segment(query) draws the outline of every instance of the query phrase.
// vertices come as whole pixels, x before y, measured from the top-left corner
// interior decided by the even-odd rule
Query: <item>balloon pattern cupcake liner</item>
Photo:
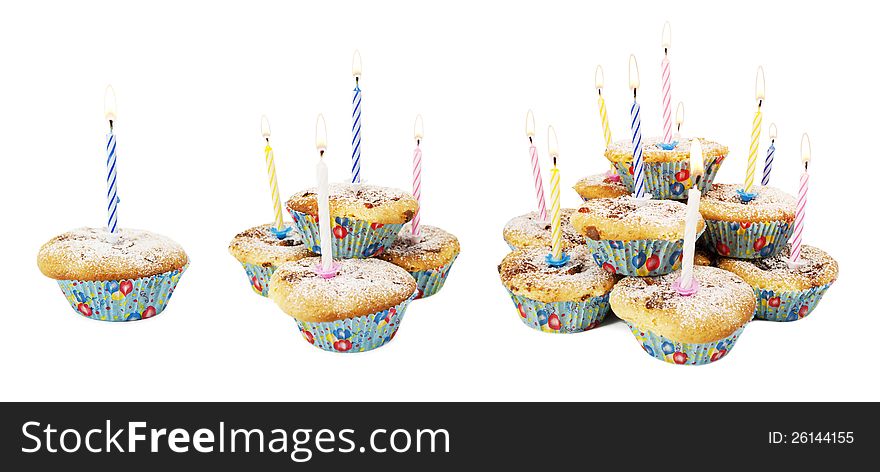
[[[669,363],[681,365],[705,365],[716,361],[726,356],[732,349],[745,327],[741,327],[729,336],[717,341],[706,343],[682,343],[670,340],[651,331],[641,329],[628,322],[627,323],[631,331],[645,352],[655,358]]]
[[[805,317],[811,313],[831,285],[829,283],[821,286],[799,291],[776,291],[754,288],[757,299],[755,318],[763,320],[784,322],[791,321],[796,321]]]
[[[594,262],[609,273],[630,276],[654,276],[667,274],[680,268],[682,260],[684,240],[669,241],[665,240],[636,240],[628,241],[606,240],[594,240],[587,237],[586,244],[592,253]]]
[[[296,320],[297,325],[303,338],[309,343],[326,351],[344,353],[365,352],[383,346],[393,339],[400,325],[407,307],[417,294],[415,291],[411,297],[397,305],[386,310],[372,314],[329,322],[312,322]]]
[[[451,268],[457,257],[457,255],[448,263],[438,268],[414,272],[409,273],[415,278],[417,285],[417,292],[416,299],[420,299],[429,297],[437,293],[443,286]]]
[[[368,222],[352,218],[335,217],[331,231],[333,254],[334,258],[369,258],[382,253],[394,242],[404,224],[385,224],[374,222]],[[321,253],[321,246],[319,226],[316,218],[308,214],[290,210],[295,226],[307,248],[316,255]]]
[[[57,281],[62,291],[73,309],[83,317],[95,320],[117,322],[147,319],[157,315],[165,309],[183,273],[188,266],[183,268],[143,278],[107,281],[87,281],[61,280]]]
[[[517,309],[519,317],[524,324],[536,330],[548,333],[576,333],[585,331],[598,327],[610,311],[609,296],[610,292],[598,297],[589,298],[579,302],[567,301],[545,303],[522,296],[514,294],[508,290],[509,295]]]
[[[250,285],[254,292],[264,297],[268,297],[270,278],[277,268],[277,266],[272,265],[265,267],[259,265],[247,263],[241,263],[241,264],[245,271]]]
[[[670,162],[644,162],[645,186],[646,192],[651,194],[654,199],[687,199],[687,191],[693,186],[690,176],[689,161],[685,160]],[[705,172],[699,183],[700,190],[704,193],[710,189],[716,175],[726,156],[707,157],[704,162]],[[634,187],[632,165],[631,161],[613,163],[617,174],[621,177],[621,181],[631,193]]]
[[[707,219],[706,241],[711,250],[720,256],[743,259],[754,259],[771,257],[777,254],[787,243],[793,232],[793,226],[785,221],[775,221],[746,223]]]

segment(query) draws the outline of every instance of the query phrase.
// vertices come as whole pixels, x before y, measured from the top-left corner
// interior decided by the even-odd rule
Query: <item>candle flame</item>
[[[771,123],[771,124],[769,128],[769,135],[771,140],[775,140],[778,136],[777,132],[777,128],[775,124],[776,123]]]
[[[807,133],[804,133],[802,137],[801,148],[801,152],[802,156],[801,158],[802,162],[806,165],[811,162],[811,148],[810,139]]]
[[[595,88],[601,91],[602,88],[604,88],[604,73],[603,69],[601,65],[597,65],[595,73]]]
[[[638,65],[635,56],[631,55],[629,59],[629,85],[630,89],[635,90],[639,88],[640,82],[639,76]]]
[[[264,138],[268,140],[271,134],[271,131],[268,119],[266,115],[262,115],[261,120],[261,133]]]
[[[763,67],[759,67],[757,72],[755,89],[756,91],[756,98],[759,102],[765,99],[765,79]]]
[[[679,102],[677,106],[676,115],[676,124],[679,129],[682,125],[684,120],[684,107],[683,102]]]
[[[555,166],[555,162],[558,157],[559,153],[558,146],[558,141],[557,136],[555,130],[552,125],[548,127],[548,141],[549,155],[553,160]]]
[[[534,116],[532,110],[528,110],[526,120],[526,133],[528,138],[534,138],[535,134],[535,125]]]
[[[362,70],[362,63],[361,56],[358,50],[355,50],[353,54],[352,63],[352,73],[353,77],[358,78],[361,76]]]
[[[317,118],[316,125],[316,136],[315,141],[318,152],[322,155],[326,151],[327,145],[327,135],[326,126],[323,114],[319,114]]]
[[[704,174],[704,165],[702,144],[700,139],[694,139],[691,141],[690,154],[690,176],[692,180]]]
[[[104,108],[105,118],[109,121],[116,121],[116,96],[114,90],[112,86],[108,84],[105,90],[104,104]]]
[[[664,50],[668,50],[671,46],[671,27],[670,22],[666,21],[663,28],[662,39],[662,46]]]
[[[415,120],[414,129],[414,136],[416,141],[418,142],[422,140],[424,136],[424,131],[423,120],[422,115],[418,114]]]

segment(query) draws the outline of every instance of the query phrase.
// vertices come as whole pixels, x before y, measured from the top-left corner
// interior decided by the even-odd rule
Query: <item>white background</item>
[[[605,2],[595,5],[553,2],[192,2],[15,2],[0,13],[0,139],[4,264],[0,277],[4,314],[0,332],[0,400],[341,400],[877,400],[877,309],[873,281],[876,216],[876,23],[862,8],[841,1],[792,7],[782,2]],[[635,52],[641,66],[643,126],[647,135],[660,134],[660,34],[665,20],[672,21],[672,103],[686,102],[685,135],[702,135],[729,145],[731,152],[717,181],[741,183],[746,165],[757,65],[766,67],[767,90],[761,155],[769,143],[765,129],[774,121],[780,130],[772,185],[796,192],[801,133],[810,132],[814,155],[805,240],[830,252],[840,263],[841,277],[809,319],[793,323],[754,322],[724,361],[696,368],[667,365],[647,356],[620,322],[578,335],[546,335],[523,326],[500,283],[496,267],[507,251],[500,232],[506,221],[535,207],[524,127],[526,110],[533,107],[538,125],[538,148],[546,167],[546,125],[554,124],[559,137],[564,206],[576,206],[579,198],[569,187],[580,177],[606,170],[593,79],[595,65],[605,66],[607,103],[615,140],[628,133],[627,60]],[[314,182],[314,117],[323,111],[328,125],[331,180],[346,180],[350,161],[351,52],[358,47],[363,55],[363,173],[370,183],[409,188],[414,115],[424,115],[423,221],[457,234],[463,250],[441,294],[412,305],[394,342],[367,354],[339,355],[320,351],[301,340],[294,323],[271,302],[253,294],[237,261],[226,250],[234,233],[272,219],[259,127],[263,112],[271,121],[280,185],[285,196]],[[186,247],[192,262],[167,310],[150,322],[98,323],[75,315],[53,281],[41,275],[34,260],[41,244],[61,231],[104,223],[103,93],[112,82],[118,97],[120,224],[168,235]]]

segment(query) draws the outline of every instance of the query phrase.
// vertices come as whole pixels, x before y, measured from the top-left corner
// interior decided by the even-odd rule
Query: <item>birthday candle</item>
[[[318,211],[318,217],[321,252],[321,267],[324,272],[329,272],[332,268],[333,264],[331,232],[331,220],[329,208],[329,195],[328,172],[324,159],[327,145],[326,130],[326,125],[322,114],[319,114],[316,124],[316,145],[319,155],[319,160],[316,167],[317,187]]]
[[[634,100],[630,111],[631,119],[632,147],[633,159],[634,197],[638,198],[645,198],[645,192],[643,153],[641,131],[640,106],[637,100],[637,90],[639,86],[639,77],[638,68],[635,56],[631,54],[629,68],[629,79],[630,87],[633,91]]]
[[[804,132],[801,145],[803,169],[800,180],[793,234],[791,242],[790,261],[791,265],[797,265],[800,261],[802,233],[803,233],[805,210],[807,202],[807,197],[809,180],[808,167],[811,160],[811,147],[808,135]]]
[[[284,227],[282,215],[282,208],[278,186],[276,173],[276,169],[274,161],[274,152],[269,142],[271,131],[267,117],[263,115],[261,121],[261,132],[266,142],[265,150],[265,155],[271,195],[273,200],[274,220],[274,229],[281,231]]]
[[[676,134],[680,139],[680,132],[684,119],[684,106],[682,102],[679,102],[677,106],[676,115]]]
[[[668,58],[668,52],[671,45],[671,27],[669,22],[664,23],[662,38],[662,46],[664,49],[664,57],[661,63],[662,97],[663,128],[664,132],[663,143],[672,143],[673,138],[672,133],[671,98],[670,62]]]
[[[412,235],[417,237],[420,236],[420,223],[421,203],[420,199],[421,189],[421,167],[422,153],[420,147],[420,142],[424,135],[423,126],[423,121],[420,113],[416,118],[414,128],[414,134],[416,145],[413,154],[413,195],[419,205],[419,207],[412,219],[411,230]]]
[[[762,122],[762,114],[761,109],[762,103],[765,97],[765,85],[763,68],[759,66],[756,79],[756,98],[758,105],[753,121],[751,140],[747,169],[746,178],[743,190],[747,193],[751,191],[754,183],[758,150],[760,141]]]
[[[549,154],[552,159],[553,165],[551,172],[550,182],[551,186],[551,256],[554,261],[561,261],[563,252],[562,245],[561,216],[560,201],[560,182],[559,171],[557,167],[558,149],[558,143],[554,127],[548,126],[548,136]]]
[[[361,166],[360,162],[361,154],[361,90],[359,86],[359,78],[361,74],[362,66],[360,53],[356,50],[354,53],[352,63],[352,74],[355,79],[355,87],[353,91],[352,106],[352,156],[351,183],[361,183]]]
[[[106,148],[106,165],[107,173],[106,177],[107,189],[107,229],[110,234],[110,241],[116,241],[118,230],[117,226],[118,220],[118,215],[117,208],[119,203],[117,188],[117,168],[116,139],[113,127],[116,119],[116,98],[112,86],[108,85],[105,91],[105,117],[109,122],[110,130],[107,135]]]
[[[679,286],[685,290],[692,289],[697,221],[698,223],[701,193],[697,186],[700,177],[704,172],[702,147],[699,139],[693,139],[691,143],[690,156],[690,172],[694,185],[688,192],[683,252],[682,269]]]
[[[598,92],[598,101],[600,117],[606,148],[610,147],[612,141],[612,137],[608,119],[606,106],[604,98],[602,94],[602,90],[604,87],[604,73],[601,65],[596,67],[595,80],[595,86]]]
[[[547,221],[547,213],[540,164],[538,158],[536,147],[534,143],[535,130],[534,117],[530,109],[527,113],[526,133],[529,140],[530,147],[529,148],[533,173],[533,177],[537,200],[539,217],[541,221]]]
[[[777,136],[777,129],[775,123],[771,123],[769,130],[769,134],[771,141],[771,143],[767,151],[762,179],[762,186],[766,186],[769,185],[769,180],[775,153],[775,140]]]

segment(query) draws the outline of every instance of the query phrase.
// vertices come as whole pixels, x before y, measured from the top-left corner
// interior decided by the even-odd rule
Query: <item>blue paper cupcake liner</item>
[[[144,278],[110,281],[89,281],[57,280],[59,286],[73,309],[82,316],[94,320],[118,322],[123,321],[133,321],[150,318],[162,312],[167,305],[181,276],[188,266],[179,269]]]
[[[245,271],[250,285],[254,292],[264,297],[268,297],[269,286],[271,277],[277,268],[277,266],[271,265],[273,266],[264,267],[259,265],[247,263],[241,263],[241,264]]]
[[[789,321],[796,321],[805,317],[811,313],[831,285],[830,283],[824,285],[800,291],[785,291],[777,292],[755,288],[757,300],[755,319],[784,322]]]
[[[345,353],[364,352],[383,346],[393,339],[403,318],[406,308],[418,293],[414,292],[410,298],[391,308],[377,313],[329,322],[312,322],[296,320],[297,325],[303,338],[312,345],[326,351]]]
[[[767,258],[775,255],[786,245],[793,231],[793,226],[784,221],[778,221],[743,223],[707,219],[706,243],[717,254],[726,257],[745,259]]]
[[[684,240],[680,239],[675,241],[659,240],[636,240],[628,241],[606,240],[594,240],[586,237],[586,244],[592,253],[594,261],[601,267],[609,273],[630,276],[654,276],[667,274],[679,269],[681,264]]]
[[[610,292],[600,296],[577,302],[569,301],[545,303],[515,294],[507,290],[517,310],[521,321],[528,326],[539,331],[550,333],[576,333],[593,329],[599,325],[610,311],[609,296]]]
[[[345,259],[356,258],[368,258],[380,254],[393,243],[404,224],[384,224],[373,222],[368,222],[352,218],[345,218],[335,217],[331,233],[332,239],[333,257]],[[294,221],[294,225],[301,236],[303,242],[310,251],[317,254],[321,254],[319,225],[311,215],[292,210],[289,211]]]
[[[669,363],[683,365],[702,365],[714,362],[726,356],[732,349],[734,344],[746,326],[741,327],[729,336],[718,341],[706,343],[682,343],[670,340],[647,330],[643,330],[630,323],[626,322],[635,337],[645,352],[655,358]]]
[[[693,186],[690,178],[689,161],[686,159],[681,161],[671,162],[646,162],[644,166],[646,192],[651,194],[654,199],[687,199],[687,191]],[[703,193],[712,188],[711,186],[725,156],[713,158],[707,158],[704,163],[705,172],[699,183],[699,188]],[[622,182],[631,193],[634,187],[633,175],[630,170],[632,161],[625,162],[614,162],[614,167]]]
[[[420,299],[429,297],[437,293],[443,286],[451,268],[457,257],[457,254],[450,262],[445,265],[435,269],[431,269],[423,271],[409,272],[415,279],[417,283],[417,292],[416,299]]]

